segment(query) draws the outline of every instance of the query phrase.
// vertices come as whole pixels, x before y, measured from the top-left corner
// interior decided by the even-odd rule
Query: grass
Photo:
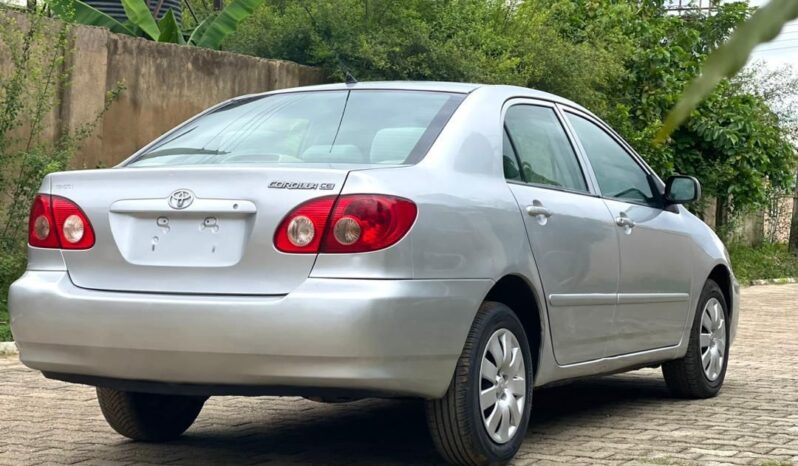
[[[8,289],[12,282],[21,275],[25,268],[25,255],[21,254],[13,255],[0,253],[0,342],[13,340],[10,329],[10,319],[7,306]]]
[[[666,456],[665,457],[661,457],[641,458],[638,460],[642,463],[663,466],[692,466],[698,463],[686,462],[672,459]]]
[[[694,462],[687,462],[673,459],[667,456],[656,456],[658,457],[638,458],[639,463],[663,466],[693,466],[699,464]],[[756,465],[758,466],[793,466],[793,463],[779,460],[767,460]]]
[[[744,284],[757,279],[768,279],[792,277],[798,277],[798,256],[790,254],[785,244],[777,243],[768,243],[753,247],[749,246],[733,245],[729,248],[733,270],[739,281]]]
[[[0,342],[13,340],[10,329],[9,322],[9,316],[7,308],[4,302],[0,302]]]

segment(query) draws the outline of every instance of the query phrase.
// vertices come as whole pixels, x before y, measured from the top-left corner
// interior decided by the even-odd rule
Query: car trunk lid
[[[315,197],[339,193],[349,170],[344,169],[303,165],[299,167],[204,167],[115,169],[59,173],[51,176],[51,192],[75,201],[86,213],[95,231],[96,244],[89,250],[64,250],[63,254],[70,277],[75,285],[89,289],[165,293],[276,295],[287,294],[308,277],[315,260],[315,254],[287,254],[277,251],[273,244],[274,231],[284,216],[301,203]]]

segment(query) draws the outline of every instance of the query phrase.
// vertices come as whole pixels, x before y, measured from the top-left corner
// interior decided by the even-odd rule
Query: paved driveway
[[[659,371],[648,369],[632,373],[587,380],[536,392],[533,424],[515,464],[585,463],[590,464],[798,464],[798,285],[754,287],[744,290],[739,335],[733,350],[725,387],[718,398],[701,401],[681,401],[669,399]],[[0,464],[78,463],[267,464],[398,465],[439,464],[426,433],[421,403],[371,400],[330,406],[294,398],[212,398],[184,439],[165,445],[136,444],[113,434],[102,418],[91,388],[46,380],[37,373],[23,367],[15,358],[0,358]]]

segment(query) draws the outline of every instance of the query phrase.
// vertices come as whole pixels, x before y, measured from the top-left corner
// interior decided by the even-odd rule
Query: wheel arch
[[[729,318],[731,318],[734,306],[733,298],[734,298],[732,279],[730,269],[724,264],[717,264],[708,275],[707,280],[712,280],[716,282],[721,289],[724,296],[729,314]]]
[[[534,373],[538,374],[540,363],[540,357],[542,352],[543,336],[542,332],[544,327],[543,317],[534,288],[521,275],[510,274],[504,276],[494,284],[487,294],[484,300],[489,301],[499,302],[509,307],[517,315],[523,326],[528,338],[534,362]]]

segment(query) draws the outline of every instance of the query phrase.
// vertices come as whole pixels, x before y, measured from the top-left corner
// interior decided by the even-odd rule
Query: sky
[[[798,21],[794,21],[785,25],[781,33],[775,40],[757,47],[751,60],[753,62],[763,60],[768,66],[777,67],[792,64],[798,72]],[[767,0],[751,0],[750,5],[761,6],[769,2]]]

